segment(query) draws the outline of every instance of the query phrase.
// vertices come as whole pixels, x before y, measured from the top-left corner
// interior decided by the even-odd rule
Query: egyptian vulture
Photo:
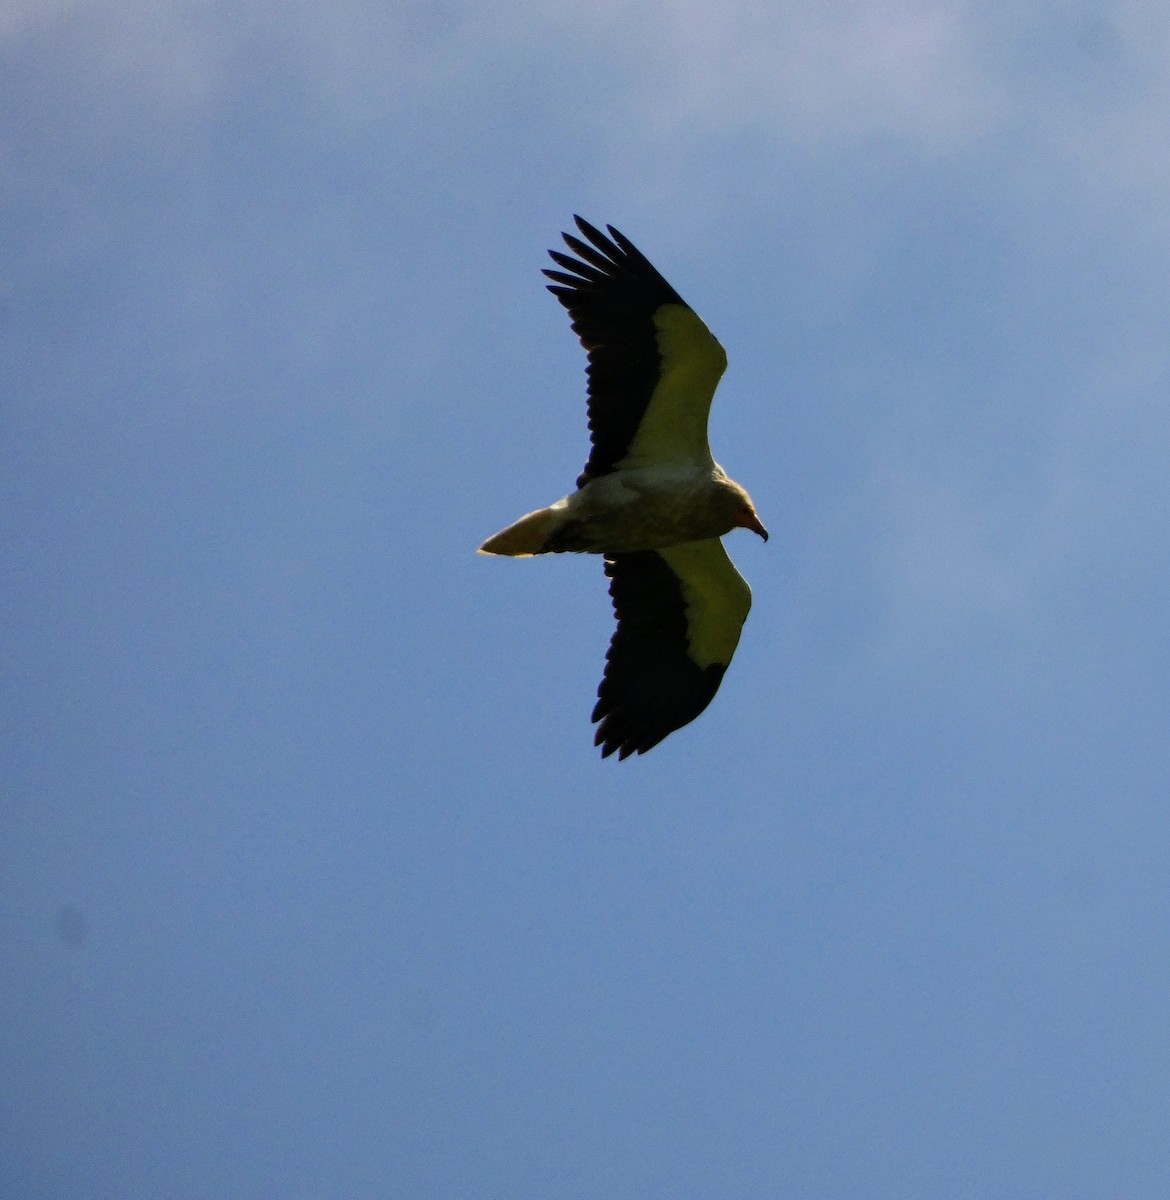
[[[562,236],[575,257],[553,249],[549,254],[560,269],[543,271],[588,355],[588,416],[592,447],[575,492],[518,520],[483,543],[481,554],[524,556],[568,551],[601,554],[617,621],[592,717],[603,756],[641,754],[699,715],[712,700],[735,651],[751,602],[751,591],[728,557],[720,537],[739,526],[769,537],[748,494],[713,460],[707,438],[708,410],[727,361],[725,351],[696,314],[629,239],[609,225],[607,236],[578,216],[575,225],[587,241],[567,233]]]

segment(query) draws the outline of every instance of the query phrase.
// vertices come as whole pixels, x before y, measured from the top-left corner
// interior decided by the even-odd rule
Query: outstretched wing
[[[600,722],[594,738],[604,757],[617,751],[620,759],[649,750],[669,734],[697,717],[710,703],[733,656],[751,605],[751,590],[732,563],[719,539],[706,539],[657,550],[615,555],[604,562],[618,624],[607,654],[607,665],[591,720]]]
[[[706,428],[712,396],[727,363],[725,351],[701,320],[639,250],[613,226],[607,226],[609,237],[578,216],[575,221],[588,243],[566,232],[563,238],[576,257],[555,250],[548,253],[563,270],[543,271],[554,283],[548,287],[570,314],[572,325],[588,355],[588,414],[593,448],[577,486],[624,466],[645,466],[676,459],[711,459]]]

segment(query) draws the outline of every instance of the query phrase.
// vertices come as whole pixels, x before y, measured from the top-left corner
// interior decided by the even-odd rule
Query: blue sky
[[[1167,630],[1170,425],[1170,19],[1163,5],[844,0],[822,8],[795,3],[407,4],[14,0],[0,16],[0,191],[7,234],[0,272],[4,702],[0,920],[0,1190],[12,1200],[637,1197],[1161,1199],[1170,1173],[1170,762]],[[582,355],[538,271],[574,211],[627,232],[707,321],[731,356],[711,421],[716,456],[752,493],[773,540],[727,539],[756,596],[738,656],[709,712],[643,758],[601,762],[587,721],[612,624],[600,563],[584,558],[495,562],[473,554],[485,535],[567,490],[585,458]]]

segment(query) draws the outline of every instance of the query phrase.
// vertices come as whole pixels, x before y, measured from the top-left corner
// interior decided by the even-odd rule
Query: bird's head
[[[728,481],[730,485],[727,498],[730,510],[731,528],[742,527],[757,533],[764,541],[768,540],[769,535],[758,515],[751,499],[746,490],[737,484]]]

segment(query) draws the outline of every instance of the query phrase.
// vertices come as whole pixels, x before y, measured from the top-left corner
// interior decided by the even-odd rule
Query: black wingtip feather
[[[616,268],[621,268],[621,259],[613,252],[607,253],[600,250],[565,232],[562,236],[566,244],[583,262],[578,265],[578,269],[586,268],[590,265],[597,270],[602,278],[612,275]]]
[[[574,213],[574,221],[580,231],[591,241],[600,248],[605,250],[606,244],[606,239],[604,234],[598,229],[579,215]]]
[[[575,213],[574,220],[581,237],[565,232],[561,235],[572,255],[557,249],[548,252],[559,270],[542,270],[553,283],[547,286],[567,313],[590,359],[588,417],[593,448],[577,485],[610,472],[626,454],[658,381],[661,362],[655,316],[664,305],[686,305],[682,298],[632,242],[611,225],[607,225],[608,235]]]

